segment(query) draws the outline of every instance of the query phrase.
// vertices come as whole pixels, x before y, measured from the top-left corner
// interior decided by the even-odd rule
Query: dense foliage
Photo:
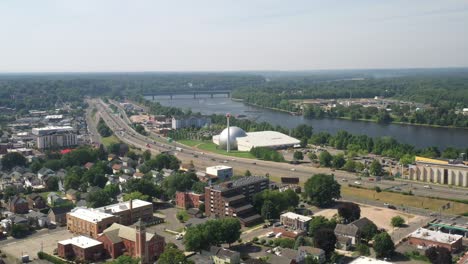
[[[264,219],[278,219],[281,213],[285,210],[289,208],[293,208],[297,206],[299,202],[299,196],[292,190],[287,190],[282,192],[275,190],[265,190],[261,192],[254,195],[253,202],[254,206]]]
[[[184,239],[184,243],[186,250],[191,251],[199,251],[203,249],[208,249],[212,245],[230,244],[235,242],[240,238],[241,230],[240,232],[241,226],[239,220],[232,218],[222,218],[224,219],[209,220],[205,223],[194,226],[187,229]]]
[[[332,175],[320,174],[316,174],[307,180],[304,187],[304,195],[317,206],[324,207],[331,206],[334,202],[335,199],[341,198],[340,189],[341,186],[338,184]]]

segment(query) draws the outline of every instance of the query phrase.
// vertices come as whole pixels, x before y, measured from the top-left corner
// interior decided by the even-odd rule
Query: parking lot
[[[10,237],[6,240],[3,240],[0,246],[3,252],[15,258],[20,259],[22,255],[29,255],[30,259],[37,259],[37,252],[41,251],[41,250],[47,253],[52,254],[54,249],[57,248],[57,242],[63,240],[73,237],[73,235],[65,228],[58,229],[52,229],[54,230],[43,229],[31,235],[21,239],[15,239]]]

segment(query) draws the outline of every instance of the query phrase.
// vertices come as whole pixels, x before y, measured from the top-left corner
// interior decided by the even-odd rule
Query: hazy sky
[[[452,67],[468,66],[468,1],[434,0],[404,0],[400,1],[382,0],[353,1],[273,0],[186,0],[147,1],[141,0],[54,0],[1,0],[0,5],[0,72],[95,71],[187,71],[260,70],[299,70],[365,68]]]

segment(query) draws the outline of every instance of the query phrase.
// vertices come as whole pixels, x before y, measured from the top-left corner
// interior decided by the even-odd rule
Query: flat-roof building
[[[300,144],[300,140],[294,138],[279,132],[273,131],[264,131],[252,132],[246,133],[241,129],[237,127],[229,127],[230,134],[227,133],[227,128],[221,132],[221,134],[213,136],[212,141],[217,145],[224,149],[227,145],[227,140],[229,136],[229,145],[231,146],[230,150],[249,151],[255,147],[264,147],[276,149],[281,149],[286,148],[293,147]]]
[[[33,128],[32,130],[32,134],[39,136],[47,135],[50,134],[68,132],[72,132],[74,131],[73,127],[69,126],[45,126],[47,127],[37,128]]]
[[[234,181],[225,182],[218,185],[216,185],[205,187],[205,214],[208,216],[212,216],[221,218],[228,217],[235,217],[239,219],[242,225],[249,226],[258,222],[261,220],[261,216],[257,213],[251,204],[254,195],[268,188],[269,184],[269,178],[257,176],[251,176],[247,177],[242,177]]]
[[[85,261],[94,261],[99,260],[103,257],[102,253],[103,249],[103,243],[101,242],[85,236],[78,236],[70,239],[59,241],[57,244],[57,253],[61,258],[68,259],[74,258]]]
[[[117,223],[124,225],[129,225],[134,223],[140,219],[143,221],[150,221],[153,216],[153,204],[149,202],[137,199],[133,199],[135,200],[126,201],[94,209],[96,211],[113,215],[117,217]]]
[[[463,248],[462,241],[463,236],[459,235],[451,234],[444,233],[439,231],[435,231],[428,229],[420,228],[415,231],[409,235],[409,244],[414,245],[420,249],[424,249],[432,247],[442,247],[446,248],[451,252],[455,252]]]
[[[206,170],[206,174],[214,176],[221,180],[225,180],[231,178],[233,175],[233,168],[228,166],[221,165],[217,165],[215,166],[207,167]]]
[[[423,182],[443,184],[452,185],[464,187],[468,187],[468,164],[465,162],[454,160],[450,161],[444,160],[431,159],[422,157],[415,157],[415,164],[409,166],[409,174],[408,179]]]
[[[288,212],[281,215],[280,216],[280,222],[285,226],[291,228],[295,230],[299,230],[306,231],[308,228],[308,224],[312,218],[307,216],[302,215],[291,212]]]
[[[76,234],[85,235],[95,238],[105,229],[109,227],[118,220],[114,215],[86,208],[74,208],[71,212],[67,213],[67,230]]]

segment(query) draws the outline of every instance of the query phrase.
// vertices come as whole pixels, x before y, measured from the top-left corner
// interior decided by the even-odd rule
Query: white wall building
[[[73,133],[62,133],[58,134],[54,134],[48,135],[38,136],[36,140],[38,150],[39,149],[43,149],[58,148],[74,146],[78,144],[77,139],[77,135]]]
[[[217,177],[222,180],[228,179],[232,177],[233,175],[233,168],[228,166],[220,165],[218,165],[216,166],[207,167],[206,170],[206,174],[212,175]]]

